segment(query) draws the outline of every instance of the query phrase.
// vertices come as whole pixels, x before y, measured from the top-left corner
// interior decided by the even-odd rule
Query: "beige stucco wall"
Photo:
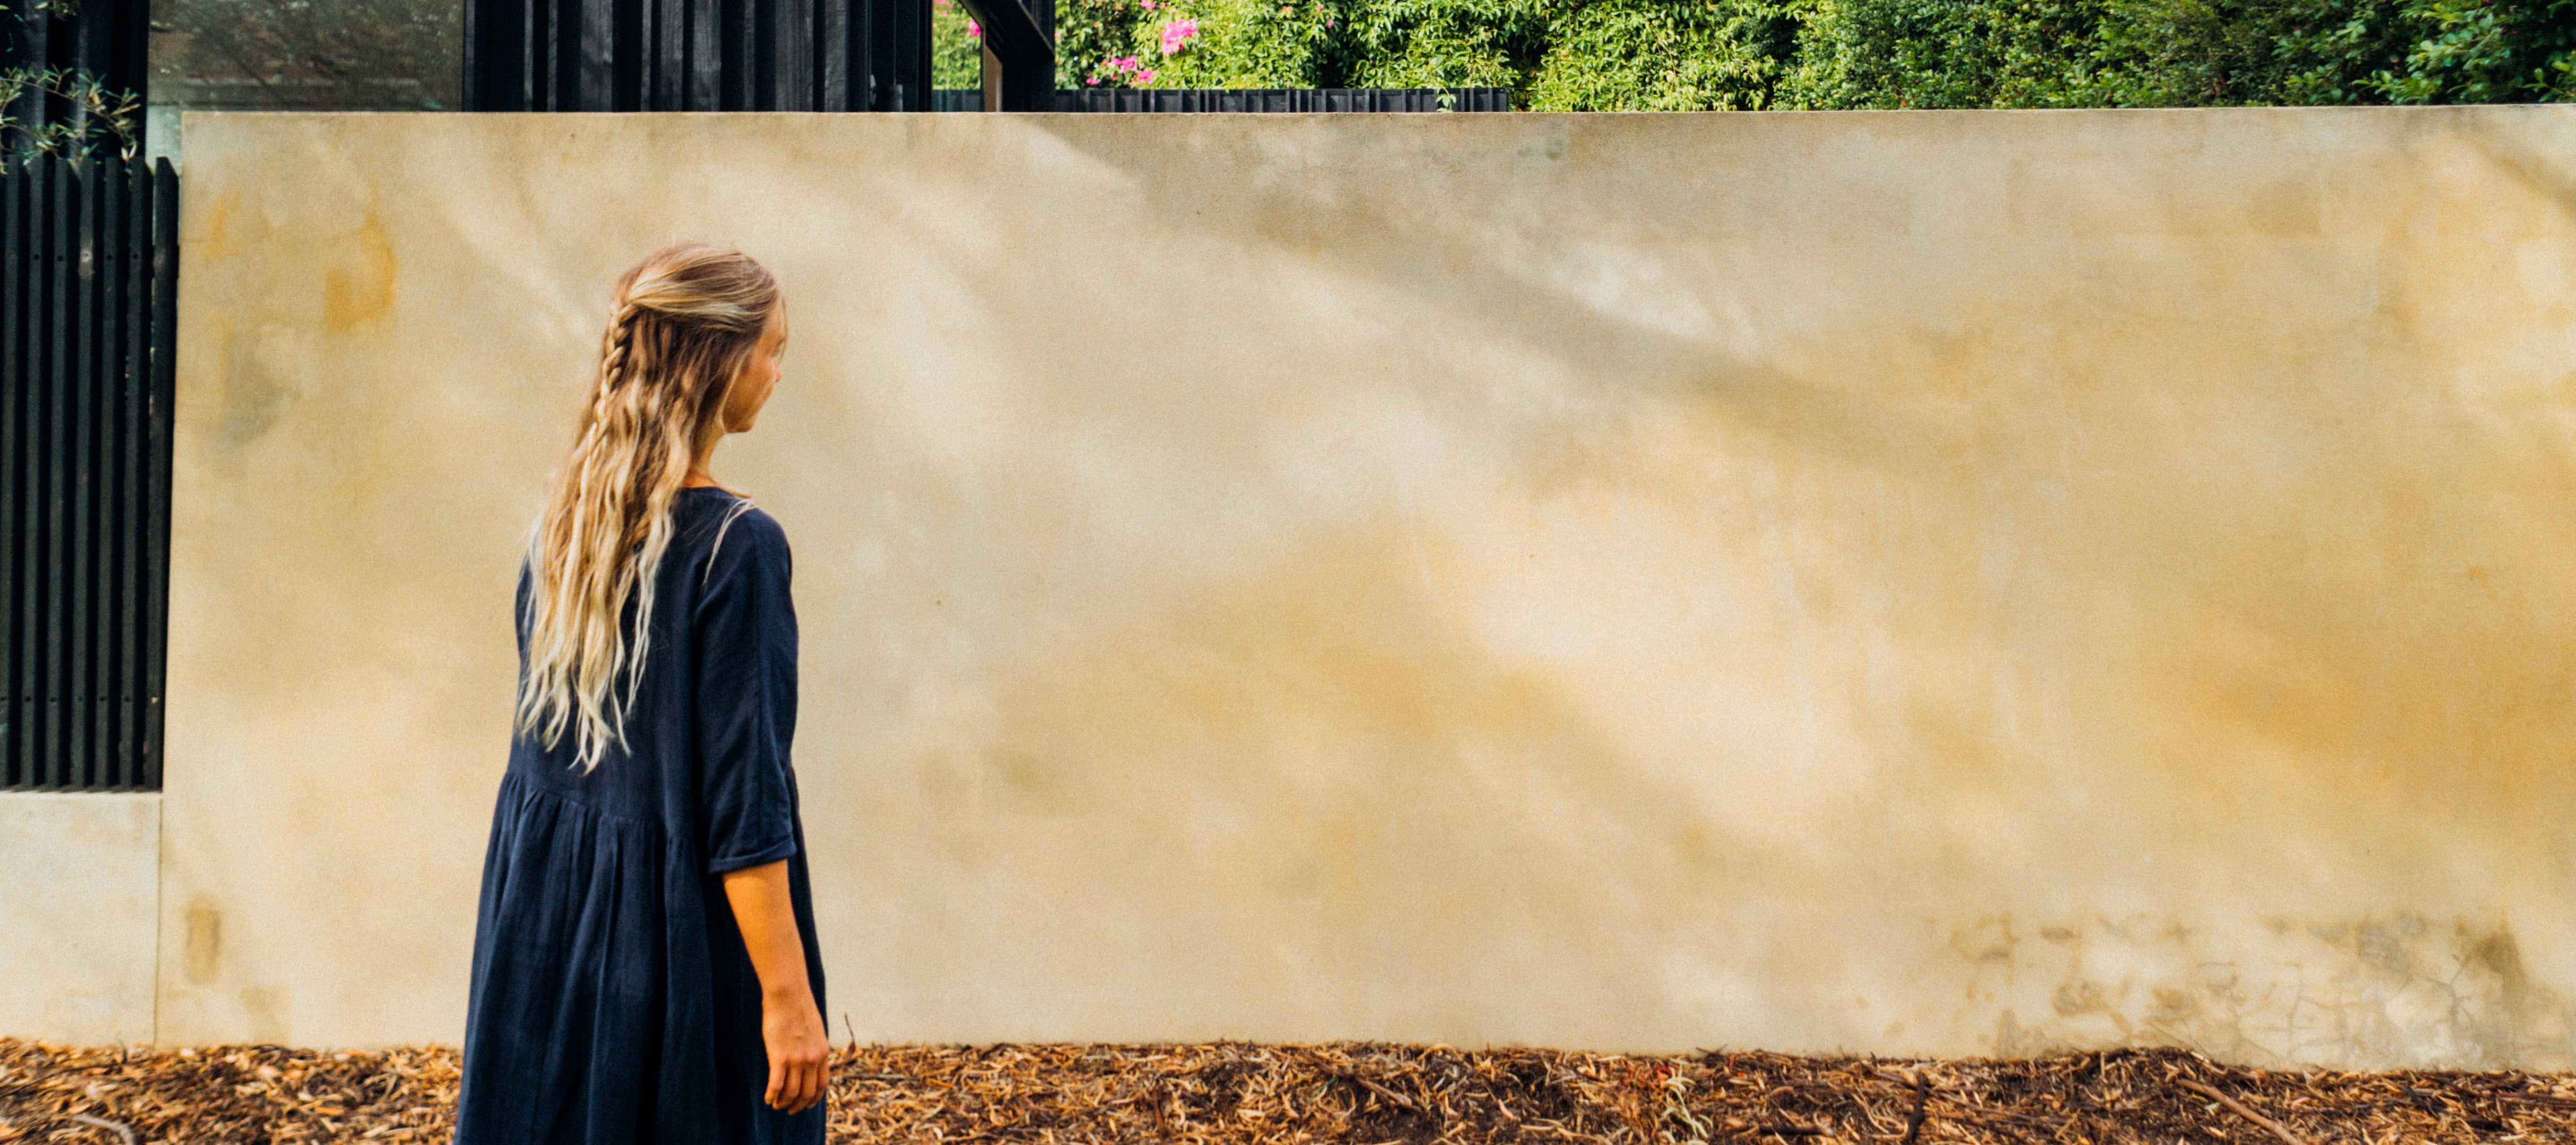
[[[156,794],[0,792],[0,1036],[94,1045],[151,1041],[154,1035],[155,929],[157,924],[158,850],[162,796]]]
[[[795,320],[786,384],[718,465],[784,523],[796,548],[805,699],[798,743],[836,1033],[881,1040],[1323,1038],[1969,1054],[2166,1041],[2249,1062],[2571,1064],[2576,796],[2576,109],[1550,116],[191,116],[188,125],[159,1037],[348,1045],[459,1037],[476,879],[505,740],[512,563],[625,263],[679,232],[737,241],[783,275]]]

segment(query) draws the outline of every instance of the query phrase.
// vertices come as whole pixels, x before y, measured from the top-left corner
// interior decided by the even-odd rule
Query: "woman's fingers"
[[[800,1111],[805,1101],[807,1085],[807,1071],[789,1055],[773,1055],[770,1066],[770,1081],[764,1100],[770,1107],[791,1113]]]
[[[802,1076],[805,1084],[802,1093],[802,1099],[790,1112],[802,1112],[822,1099],[827,1089],[828,1075],[825,1063],[819,1060],[807,1064],[803,1070]]]
[[[809,1063],[797,1062],[792,1065],[792,1083],[781,1106],[787,1113],[800,1113],[810,1104],[810,1093],[813,1069]]]
[[[762,1101],[770,1107],[792,1114],[801,1112],[822,1099],[828,1086],[829,1044],[820,1015],[810,995],[765,998],[763,1004],[763,1037],[769,1069]]]
[[[823,1098],[828,1088],[828,1061],[824,1055],[790,1051],[770,1054],[769,1078],[764,1097],[765,1104],[791,1114],[799,1113]]]

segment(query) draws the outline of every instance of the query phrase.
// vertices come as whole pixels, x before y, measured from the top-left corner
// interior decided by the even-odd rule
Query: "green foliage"
[[[982,48],[980,40],[969,32],[973,21],[962,5],[953,0],[932,0],[932,86],[936,89],[980,89],[982,85]]]
[[[1797,62],[1784,84],[1783,105],[1810,108],[1939,108],[2055,106],[2073,102],[2068,93],[2084,90],[2089,46],[2098,40],[2101,2],[2083,0],[1825,0],[1802,29]]]
[[[1485,86],[1519,87],[1547,51],[1549,26],[1543,5],[1536,0],[1370,0],[1346,4],[1340,41],[1341,87],[1386,88]]]
[[[1785,103],[1815,108],[1894,107],[2202,106],[2525,101],[2568,99],[2571,50],[2576,50],[2576,4],[2568,0],[1827,0],[1803,31]]]
[[[89,71],[47,68],[0,71],[0,109],[14,105],[21,96],[34,91],[64,102],[72,111],[67,117],[43,123],[29,123],[0,110],[0,135],[14,135],[6,149],[83,158],[107,152],[129,159],[141,145],[140,101],[134,93],[108,89]]]
[[[1192,88],[1336,87],[1334,69],[1344,21],[1343,5],[1330,0],[1280,3],[1273,0],[1167,0],[1139,14],[1119,56],[1135,61],[1134,71],[1122,73],[1114,57],[1100,74],[1100,86]],[[1193,23],[1198,32],[1167,54],[1162,50],[1167,30]]]
[[[2282,105],[2576,100],[2576,0],[1169,0],[1059,0],[1061,79],[1065,86],[1240,87],[1512,87],[1516,106],[1537,110],[1631,110]],[[1164,51],[1166,29],[1193,20],[1197,31]]]
[[[1059,88],[1104,85],[1098,76],[1104,61],[1126,54],[1137,23],[1146,12],[1137,0],[1058,0],[1056,8]]]
[[[2407,31],[2394,0],[2271,0],[2264,2],[2193,0],[2121,0],[2106,7],[2086,84],[2068,93],[2065,104],[2101,106],[2196,106],[2345,104],[2377,101],[2373,71],[2405,51]]]
[[[1146,7],[1146,0],[1076,0],[1060,9],[1059,52],[1068,74],[1081,76],[1087,85],[1192,88],[1510,86],[1520,83],[1543,52],[1545,25],[1537,0],[1170,0]],[[1166,32],[1186,22],[1197,32],[1167,47]],[[1063,28],[1063,11],[1083,11],[1079,26]]]
[[[21,67],[0,71],[0,139],[7,140],[0,147],[14,154],[49,154],[84,160],[109,152],[121,159],[131,159],[142,143],[140,115],[143,106],[139,93],[106,87],[95,74],[83,68]],[[29,122],[5,111],[30,94],[40,95],[66,113],[47,122]],[[35,0],[23,8],[22,17],[78,17],[81,0]],[[0,4],[0,15],[21,10]]]
[[[1520,103],[1536,111],[1621,110],[1755,110],[1769,108],[1796,48],[1799,29],[1815,8],[1813,0],[1782,2],[1692,2],[1688,0],[1605,0],[1562,8],[1548,27],[1548,50]]]
[[[2383,55],[2390,49],[2386,0],[1828,0],[1800,37],[1799,62],[1783,93],[1788,106],[1823,108],[2169,106],[2296,102],[2350,102],[2365,95],[2366,72],[2336,66],[2347,57]]]
[[[2569,1],[2476,3],[2471,0],[2408,0],[2402,13],[2419,34],[2406,56],[2403,73],[2376,75],[2378,89],[2396,103],[2556,102],[2571,99],[2571,70],[2576,70],[2576,4]]]

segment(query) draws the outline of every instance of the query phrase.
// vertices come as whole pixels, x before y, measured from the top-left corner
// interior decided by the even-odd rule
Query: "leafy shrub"
[[[1543,49],[1545,24],[1535,0],[1077,0],[1059,9],[1083,11],[1082,27],[1059,33],[1063,70],[1088,86],[1191,88],[1511,86],[1523,81]]]
[[[1339,40],[1339,87],[1384,88],[1433,87],[1520,87],[1547,49],[1549,25],[1543,5],[1535,0],[1366,0],[1345,4]]]
[[[1239,87],[1505,86],[1515,90],[1515,105],[1534,110],[2164,106],[2510,102],[2576,100],[2576,0],[1057,0],[1062,86]],[[950,38],[959,42],[960,86],[973,86],[975,49],[960,38],[964,18],[943,7],[940,86],[949,86]]]
[[[2374,76],[2378,90],[2395,102],[2556,102],[2571,99],[2571,71],[2576,71],[2576,2],[2565,0],[2478,3],[2473,0],[2409,0],[2401,10],[2412,39],[2402,72]]]
[[[1799,28],[1812,14],[1813,2],[1692,3],[1669,0],[1605,0],[1567,7],[1555,14],[1547,29],[1548,48],[1520,103],[1530,110],[1755,110],[1772,107],[1777,87],[1797,53]]]
[[[1825,0],[1805,23],[1784,94],[1786,106],[1813,108],[1938,108],[2050,106],[2085,102],[2093,47],[2100,39],[2101,2],[2082,0]]]
[[[1131,60],[1121,74],[1094,73],[1102,86],[1193,88],[1338,87],[1331,64],[1341,27],[1342,5],[1333,2],[1277,3],[1264,0],[1163,0],[1145,9],[1154,0],[1135,0],[1140,10],[1125,42],[1123,56],[1111,59],[1109,73],[1120,73],[1116,58]],[[1186,37],[1174,35],[1185,26],[1193,31]]]
[[[1825,0],[1802,30],[1794,74],[1784,86],[1787,105],[1819,108],[1894,107],[2191,106],[2566,100],[2576,32],[2576,3],[2569,0]]]
[[[932,0],[932,57],[933,87],[944,89],[980,89],[982,85],[982,48],[979,29],[962,6],[953,0]]]

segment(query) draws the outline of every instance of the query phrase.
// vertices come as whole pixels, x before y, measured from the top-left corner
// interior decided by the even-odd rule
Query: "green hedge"
[[[1512,87],[1517,107],[1538,110],[2289,105],[2561,101],[2576,92],[2576,0],[1286,0],[1058,0],[1061,87]],[[942,8],[939,86],[972,86],[974,47],[962,39],[963,19]]]
[[[932,0],[932,57],[933,87],[939,89],[981,89],[981,45],[969,32],[972,21],[962,6],[952,0]]]

